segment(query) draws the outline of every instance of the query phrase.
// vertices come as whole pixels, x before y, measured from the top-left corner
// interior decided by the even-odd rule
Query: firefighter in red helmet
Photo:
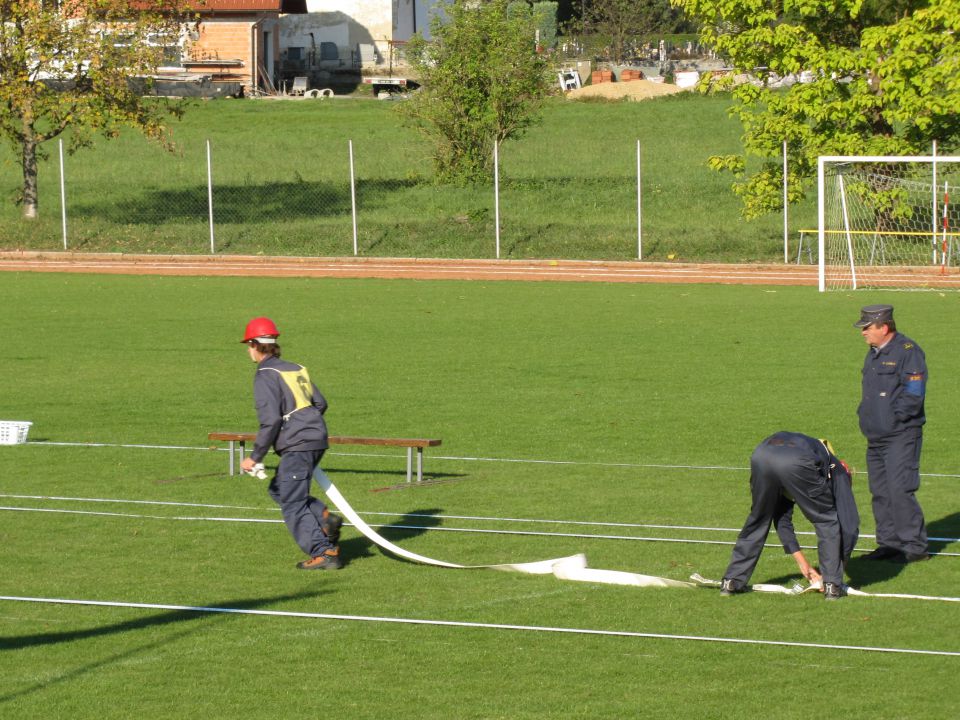
[[[310,558],[296,564],[299,569],[338,569],[343,566],[338,543],[342,519],[330,512],[322,501],[310,495],[310,485],[313,474],[328,446],[328,434],[324,416],[328,403],[311,379],[305,367],[281,359],[281,348],[277,341],[280,334],[273,320],[259,316],[247,324],[242,342],[246,345],[250,359],[257,364],[254,380],[254,395],[259,427],[251,454],[241,462],[241,469],[249,473],[262,461],[271,448],[280,456],[280,461],[267,491],[281,509],[284,522],[296,542]]]

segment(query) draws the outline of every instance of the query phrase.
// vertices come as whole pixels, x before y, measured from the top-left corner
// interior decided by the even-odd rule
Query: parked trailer
[[[371,76],[362,78],[362,84],[370,86],[374,95],[379,95],[382,93],[401,93],[413,90],[419,87],[419,83],[413,79],[402,77],[383,77]]]

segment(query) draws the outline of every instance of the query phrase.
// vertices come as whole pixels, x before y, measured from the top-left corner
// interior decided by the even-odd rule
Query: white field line
[[[521,523],[652,529],[683,530],[714,532],[739,532],[741,528],[725,527],[674,525],[573,520],[460,515],[394,512],[358,511],[359,515],[377,516],[467,520],[485,522]],[[262,511],[278,511],[278,509],[253,506],[239,506],[233,505],[109,498],[90,498],[63,496],[48,496],[0,493],[0,498],[100,503],[134,504],[200,508]],[[930,541],[951,542],[960,542],[960,538],[938,537],[928,537]],[[798,535],[815,535],[814,531],[796,531]],[[861,538],[875,538],[873,534],[860,534]],[[582,536],[604,538],[618,536],[594,535]],[[557,533],[537,533],[551,535]],[[18,508],[0,508],[1,509],[20,509]],[[167,516],[155,516],[161,519]]]
[[[870,652],[953,657],[960,657],[960,652],[936,650],[866,646],[704,636],[577,628],[454,621],[433,619],[372,616],[268,610],[262,610],[147,603],[133,603],[112,601],[6,596],[0,596],[0,601],[76,605],[203,613],[209,613],[362,622],[384,623],[495,630],[569,634],[616,637],[757,645],[826,650]]]
[[[430,526],[392,524],[371,524],[371,527],[424,531],[431,531],[520,536],[556,537],[586,539],[615,540],[733,546],[735,541],[688,538],[536,531]],[[100,511],[92,511],[16,506],[0,506],[0,511],[39,512],[141,519],[199,522],[203,521],[222,522],[280,524],[282,519],[247,518],[208,516],[168,516]],[[654,525],[576,521],[568,523],[564,521],[468,516],[369,512],[360,515],[397,516],[523,523],[563,524],[635,528],[725,532],[740,532],[734,528],[715,528],[691,526]],[[62,498],[0,494],[1,498],[66,500],[108,503],[114,501],[102,499]],[[174,506],[178,503],[149,501],[121,500],[115,502],[152,504]],[[258,509],[251,508],[183,503],[187,507],[231,508],[238,509]],[[933,541],[958,542],[959,538],[928,538]],[[940,556],[960,556],[960,553],[939,552],[930,554]],[[779,548],[779,543],[767,543],[764,547]],[[816,535],[809,531],[799,531],[797,535]],[[801,545],[805,549],[816,549],[816,545]],[[869,552],[870,548],[856,548],[861,552]]]
[[[681,470],[714,470],[748,472],[749,467],[716,465],[632,463],[624,462],[578,461],[540,459],[502,458],[475,456],[447,456],[430,454],[430,461],[441,460],[449,461],[556,465]],[[229,452],[227,447],[134,444],[94,442],[28,441],[27,445],[38,445],[64,447],[78,447],[152,449],[214,452]],[[386,453],[372,453],[328,451],[325,456],[393,458],[404,458],[405,455]],[[960,473],[936,473],[924,472],[921,477],[960,478]]]
[[[457,532],[483,534],[527,536],[542,536],[587,539],[603,539],[723,545],[732,546],[734,542],[730,541],[687,539],[568,533],[467,528],[389,524],[369,524],[374,528],[383,528],[425,531]],[[99,511],[70,510],[51,508],[39,508],[8,506],[0,506],[0,511],[12,511],[114,517],[157,520],[188,521],[282,524],[282,519],[244,518],[200,516],[162,516],[142,514]],[[351,526],[351,523],[344,522],[344,526]],[[779,547],[779,545],[767,545],[767,547]]]
[[[697,544],[732,545],[732,542],[679,539],[675,538],[643,538],[632,536],[604,536],[563,533],[553,533],[478,529],[472,528],[450,528],[431,526],[391,525],[373,525],[377,528],[390,527],[396,529],[437,530],[453,532],[481,533],[502,535],[551,536],[583,538],[598,538],[663,542],[673,542]],[[236,518],[176,516],[156,516],[127,513],[117,513],[97,511],[66,510],[50,508],[1,507],[0,510],[57,513],[84,515],[180,521],[235,522],[281,524],[281,519]],[[893,597],[918,600],[960,602],[960,598],[937,596],[890,594],[860,593],[851,590],[851,594],[864,594],[879,597]],[[768,544],[764,547],[778,547],[778,544]],[[809,546],[802,546],[807,549],[814,549]]]
[[[6,494],[0,493],[0,497],[20,499],[47,500],[77,502],[104,503],[151,505],[182,507],[187,507],[265,511],[263,507],[180,502],[176,501],[160,501],[136,499],[101,498],[84,498],[64,496],[46,496],[40,495]]]
[[[588,461],[573,461],[555,460],[498,458],[460,456],[449,456],[431,455],[431,460],[489,462],[531,464],[566,465],[637,468],[679,470],[721,470],[726,471],[749,472],[749,467],[714,465],[658,464],[642,463],[623,463]],[[954,473],[920,473],[923,477],[960,478],[960,474]],[[354,453],[330,453],[328,454],[351,455]]]
[[[606,467],[627,467],[665,469],[691,469],[745,471],[750,468],[742,467],[699,465],[620,463],[604,462],[499,458],[460,456],[447,456],[430,454],[430,460],[464,461],[473,462],[494,462],[532,464],[597,466]],[[217,452],[229,452],[227,447],[160,445],[93,442],[29,441],[27,445],[38,445],[64,447],[77,447],[151,449]],[[392,458],[405,458],[405,455],[393,453],[349,452],[328,451],[325,456]]]
[[[463,520],[487,522],[520,523],[653,529],[684,530],[714,532],[739,532],[741,528],[725,527],[674,525],[554,519],[526,518],[395,512],[357,511],[362,516],[414,517]],[[0,498],[100,503],[134,504],[238,510],[249,510],[261,512],[279,512],[278,507],[267,508],[255,506],[245,506],[134,499],[102,498],[32,495],[0,493]],[[960,538],[938,537],[929,537],[928,540],[944,542],[960,542]],[[815,535],[814,531],[795,531],[799,535]],[[861,538],[875,538],[873,534],[860,534]],[[584,537],[611,537],[602,535]],[[548,535],[554,533],[542,533]]]

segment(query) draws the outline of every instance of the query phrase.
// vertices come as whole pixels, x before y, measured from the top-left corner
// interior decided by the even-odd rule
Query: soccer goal
[[[944,285],[948,275],[957,275],[960,262],[960,156],[825,156],[818,159],[819,291],[871,287],[928,288]],[[955,189],[956,202],[951,204],[950,193]]]

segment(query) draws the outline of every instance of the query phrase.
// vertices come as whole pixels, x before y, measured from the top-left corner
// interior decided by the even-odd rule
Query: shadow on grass
[[[412,510],[391,523],[378,527],[371,525],[375,531],[385,539],[397,545],[402,546],[404,540],[408,540],[424,533],[428,530],[439,526],[442,522],[438,516],[442,511],[438,508]],[[339,542],[345,565],[354,559],[373,556],[374,543],[362,536]],[[410,561],[395,556],[388,551],[382,550],[392,558],[405,562]]]
[[[239,224],[349,215],[351,211],[350,185],[345,182],[309,181],[298,178],[292,181],[216,185],[213,189],[214,220],[219,224],[232,223]],[[195,185],[161,189],[141,189],[138,194],[121,195],[119,191],[95,200],[71,204],[67,211],[70,217],[82,220],[97,220],[123,225],[152,225],[165,222],[208,221],[208,188],[204,185]],[[550,177],[509,179],[503,182],[504,192],[539,193],[562,192],[607,189],[619,186],[624,178],[603,177],[597,178]],[[369,209],[387,204],[390,196],[423,185],[426,181],[415,179],[359,179],[356,184],[358,206]]]
[[[855,557],[848,562],[847,571],[853,585],[857,587],[863,587],[882,582],[894,578],[902,572],[907,565],[886,561],[865,560]],[[960,512],[956,512],[927,524],[928,537],[945,539],[931,539],[928,543],[928,550],[931,554],[943,551],[951,542],[949,538],[957,537],[960,527]],[[937,561],[935,556],[931,561]]]
[[[952,544],[950,539],[960,537],[960,512],[955,512],[947,516],[932,522],[927,526],[928,538],[934,538],[928,541],[928,549],[930,553],[937,553],[943,551],[948,545]]]
[[[225,619],[230,613],[171,610],[136,619],[83,630],[43,633],[12,638],[0,638],[0,651],[11,651],[109,636],[157,627],[170,626],[184,628],[177,632],[166,634],[162,639],[135,647],[71,669],[60,668],[60,674],[53,673],[42,681],[0,696],[0,705],[39,691],[48,691],[53,684],[70,682],[86,674],[94,673],[105,667],[126,661],[131,658],[184,638],[212,621]],[[225,611],[232,609],[252,609],[278,602],[316,597],[323,593],[310,592],[261,598],[229,601],[204,606]],[[93,652],[78,653],[77,657],[89,657]],[[200,623],[187,628],[183,625],[191,622]]]
[[[861,588],[892,579],[901,573],[906,566],[899,563],[884,561],[865,560],[861,557],[853,556],[847,564],[846,571],[854,587]],[[931,523],[927,526],[928,537],[933,538],[928,543],[928,551],[933,554],[941,552],[952,543],[952,539],[960,535],[960,512],[956,512]],[[798,574],[773,577],[764,582],[776,584],[785,584],[799,581]]]
[[[30,647],[47,645],[109,635],[193,620],[210,619],[206,613],[182,610],[172,610],[133,620],[83,630],[60,632],[42,633],[11,638],[0,638],[0,650],[14,650]],[[276,602],[314,597],[322,593],[311,592],[271,597],[223,602],[204,606],[217,610],[244,609],[256,608]]]
[[[406,469],[392,470],[380,470],[337,468],[330,468],[324,467],[326,473],[346,474],[375,475],[396,476],[406,478]],[[432,472],[423,475],[425,479],[449,479],[466,477],[466,473],[455,473]],[[410,483],[415,486],[417,481]]]
[[[403,482],[384,488],[373,488],[374,491],[406,487],[410,489],[452,481],[467,477],[467,473],[450,473],[432,472],[423,474],[423,481],[419,482],[415,479],[407,483],[407,470],[363,470],[343,468],[325,468],[326,472],[341,475],[382,475],[401,478]]]
[[[220,185],[213,188],[214,221],[221,224],[231,223],[235,224],[258,223],[347,215],[351,213],[350,186],[346,183],[296,180],[292,182],[269,182],[260,184]],[[92,202],[75,204],[69,208],[70,216],[77,219],[93,219],[124,225],[138,225],[189,221],[208,222],[208,192],[206,186],[195,185],[190,187],[142,191],[139,196],[111,197]],[[390,194],[408,189],[418,184],[415,180],[386,179],[361,181],[357,185],[358,203],[373,207]]]
[[[861,557],[852,557],[848,563],[846,571],[850,579],[850,584],[855,587],[861,588],[892,579],[901,573],[905,565],[886,561],[865,560]]]

